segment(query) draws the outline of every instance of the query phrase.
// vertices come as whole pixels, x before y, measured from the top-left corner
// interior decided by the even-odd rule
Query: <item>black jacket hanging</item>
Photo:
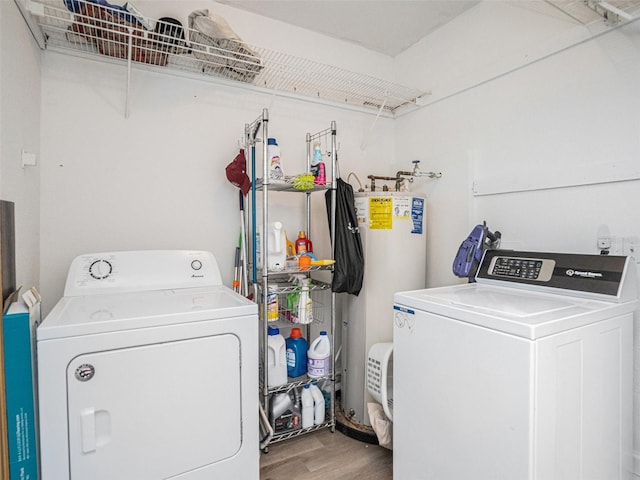
[[[364,254],[355,211],[353,187],[338,177],[337,181],[335,219],[335,249],[334,253],[335,261],[332,285],[332,291],[338,293],[347,293],[358,295],[362,287],[364,271]],[[328,218],[331,218],[331,190],[325,193]]]

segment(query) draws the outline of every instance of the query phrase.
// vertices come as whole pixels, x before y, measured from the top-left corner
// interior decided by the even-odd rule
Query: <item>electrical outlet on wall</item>
[[[609,253],[612,246],[611,241],[611,237],[609,229],[607,225],[599,225],[597,233],[597,249],[602,253]]]
[[[601,254],[605,254],[629,256],[633,257],[636,263],[640,264],[640,236],[636,235],[623,236],[615,235],[611,235],[608,225],[600,225],[597,231],[596,246]]]
[[[623,245],[622,252],[623,255],[633,257],[636,263],[640,263],[640,238],[637,236],[630,236],[622,238]]]

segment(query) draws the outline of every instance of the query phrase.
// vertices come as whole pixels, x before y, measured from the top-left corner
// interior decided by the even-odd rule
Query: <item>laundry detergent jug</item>
[[[331,345],[328,337],[326,331],[321,331],[319,336],[311,343],[307,353],[308,362],[307,375],[311,378],[318,378],[330,375],[331,371]]]
[[[267,268],[271,271],[280,271],[285,268],[287,244],[286,232],[284,230],[282,222],[276,221],[269,224],[268,239],[268,259]]]
[[[267,346],[268,350],[268,371],[267,369],[268,379],[267,383],[269,387],[276,387],[287,383],[287,373],[286,352],[285,339],[280,333],[278,328],[268,327],[268,334]]]
[[[307,372],[307,355],[308,345],[306,340],[302,335],[301,329],[297,327],[291,328],[290,336],[286,340],[287,370],[288,376],[294,378],[302,375]]]

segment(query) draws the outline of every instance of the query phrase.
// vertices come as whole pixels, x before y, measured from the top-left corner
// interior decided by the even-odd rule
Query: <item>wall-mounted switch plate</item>
[[[30,153],[23,150],[22,151],[21,159],[22,161],[22,167],[29,166],[36,166],[37,164],[37,155],[34,153]]]

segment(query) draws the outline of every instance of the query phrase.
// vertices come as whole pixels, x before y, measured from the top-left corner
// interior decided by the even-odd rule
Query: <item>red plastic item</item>
[[[311,253],[313,250],[312,243],[306,236],[305,231],[300,231],[297,239],[295,243],[296,254],[299,255],[306,253]]]

